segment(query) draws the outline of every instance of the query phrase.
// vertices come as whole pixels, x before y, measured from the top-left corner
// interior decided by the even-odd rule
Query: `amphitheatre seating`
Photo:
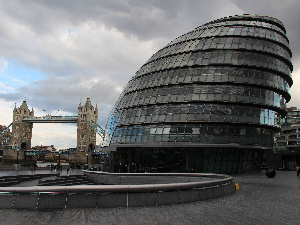
[[[0,176],[0,187],[12,186],[15,185],[19,184],[23,182],[31,181],[39,179],[46,177],[53,176],[59,176],[59,174],[34,174],[32,175],[25,175],[7,176]]]
[[[84,175],[70,175],[66,176],[60,176],[53,180],[47,179],[41,179],[39,182],[38,186],[62,186],[81,185],[96,185],[96,183],[91,180],[88,176]]]

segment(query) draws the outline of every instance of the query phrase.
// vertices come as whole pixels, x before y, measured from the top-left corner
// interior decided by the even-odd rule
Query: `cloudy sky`
[[[275,17],[281,20],[285,25],[293,54],[294,71],[293,76],[294,84],[291,89],[292,99],[288,105],[300,107],[300,45],[299,41],[300,33],[300,0],[200,0],[90,0],[0,0],[0,124],[8,126],[13,121],[12,114],[15,102],[19,108],[25,97],[30,108],[34,108],[36,116],[53,115],[77,115],[77,109],[80,102],[84,103],[89,96],[93,104],[98,106],[99,112],[98,124],[104,127],[113,106],[124,86],[134,74],[153,54],[175,38],[205,23],[218,18],[240,14],[257,14]],[[53,145],[58,148],[76,147],[77,128],[75,124],[34,124],[32,146],[39,145]],[[98,144],[100,139],[98,135]]]

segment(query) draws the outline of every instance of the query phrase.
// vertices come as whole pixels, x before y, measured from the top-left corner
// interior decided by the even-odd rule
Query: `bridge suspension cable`
[[[0,146],[2,146],[10,141],[10,140],[12,136],[12,134],[7,135],[6,138],[2,138],[4,135],[8,133],[9,129],[12,125],[13,123],[10,124],[10,125],[3,130],[0,134]]]
[[[105,138],[105,131],[102,127],[97,124],[97,126],[95,126],[90,120],[90,123],[95,130],[98,134],[100,136],[103,138]]]

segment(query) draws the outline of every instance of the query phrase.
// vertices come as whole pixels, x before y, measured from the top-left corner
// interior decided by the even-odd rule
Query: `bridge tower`
[[[27,150],[31,149],[32,126],[32,123],[28,122],[24,122],[22,121],[24,117],[32,117],[34,116],[34,112],[33,108],[30,112],[26,100],[26,98],[21,105],[21,106],[17,108],[16,105],[13,111],[13,116],[12,133],[12,137],[8,146],[10,148],[14,149]]]
[[[88,97],[85,104],[82,106],[80,101],[80,103],[78,109],[77,133],[77,151],[84,152],[91,152],[95,151],[96,147],[96,132],[92,125],[90,124],[93,123],[96,127],[97,125],[98,117],[98,113],[97,104],[95,109],[94,107],[93,107],[91,102],[90,97]]]

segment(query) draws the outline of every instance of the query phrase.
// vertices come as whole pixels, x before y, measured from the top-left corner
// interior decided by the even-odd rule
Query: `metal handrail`
[[[164,191],[185,190],[197,188],[201,188],[217,186],[225,185],[231,183],[233,179],[232,177],[226,175],[202,174],[167,174],[173,176],[188,176],[211,177],[215,180],[207,181],[192,182],[182,183],[158,184],[127,185],[94,185],[60,186],[44,186],[22,187],[0,187],[0,193],[76,193],[99,192],[110,192],[114,193],[127,192],[151,192]],[[159,174],[146,174],[142,174],[146,176],[157,175],[161,175]],[[106,174],[109,175],[118,175],[116,174]],[[163,176],[166,176],[166,174],[160,174]],[[140,173],[135,175],[141,175]]]

